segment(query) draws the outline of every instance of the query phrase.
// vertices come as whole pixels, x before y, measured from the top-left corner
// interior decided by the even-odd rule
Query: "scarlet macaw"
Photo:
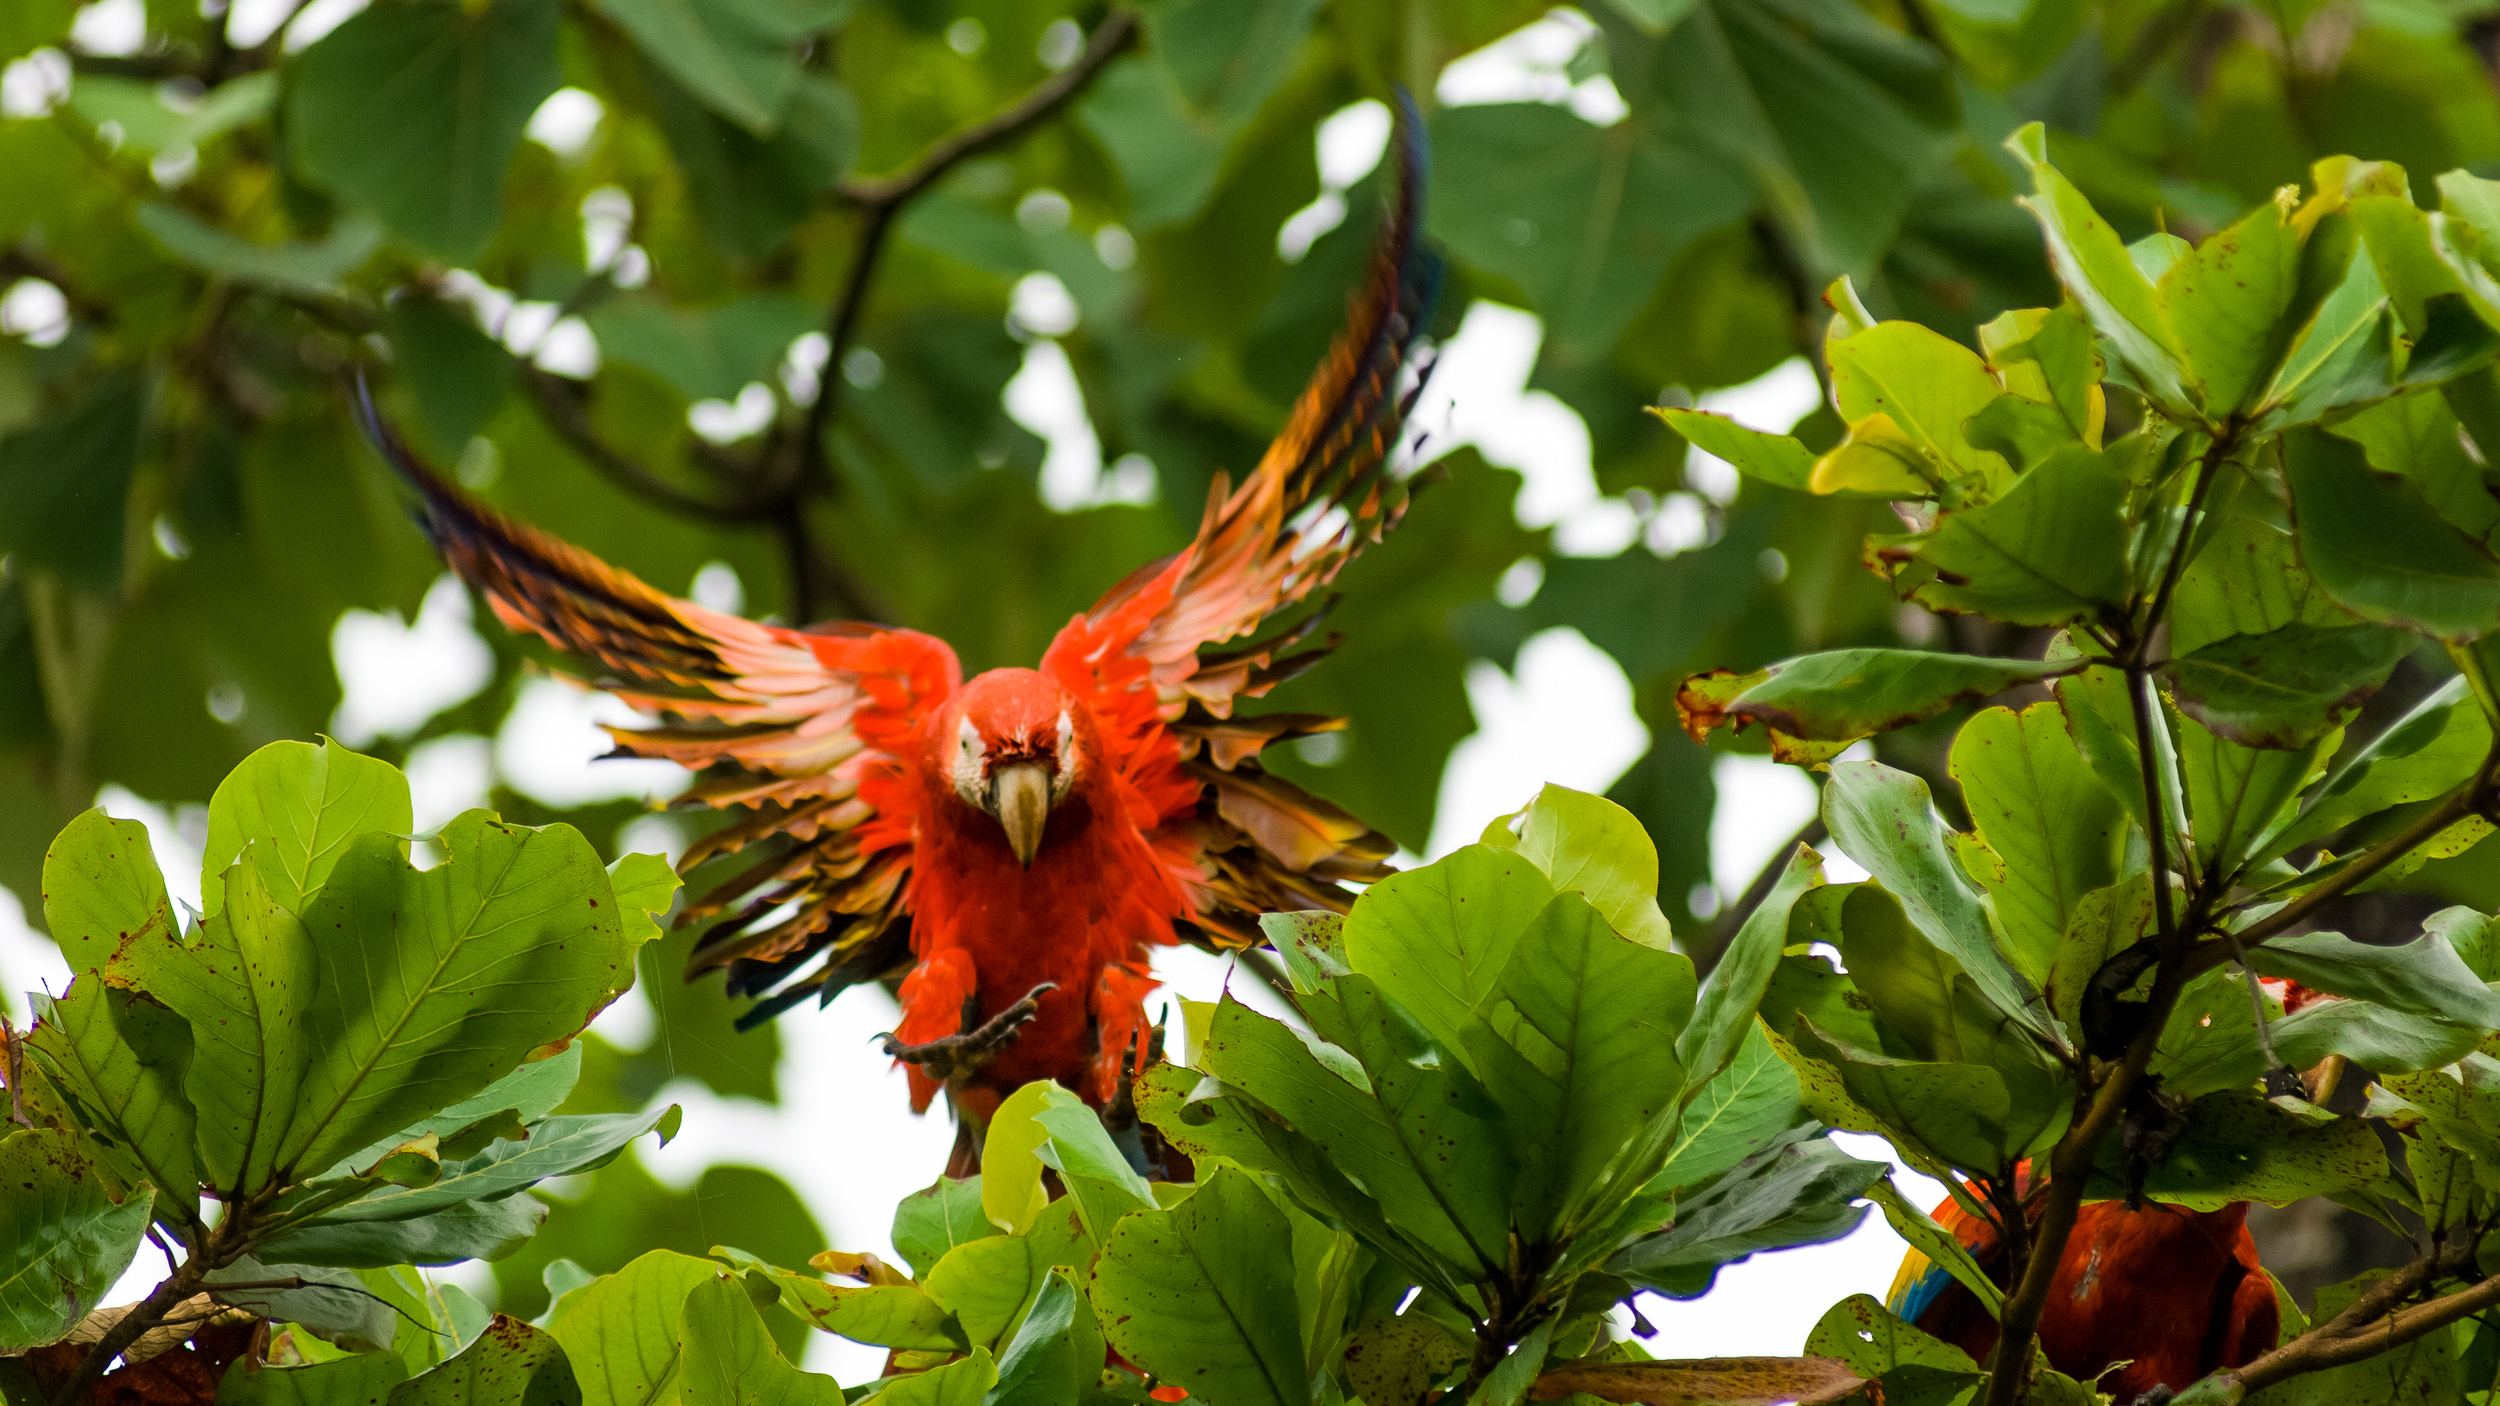
[[[2244,1365],[2277,1345],[2279,1311],[2272,1279],[2261,1270],[2243,1202],[2205,1213],[2150,1201],[2133,1212],[2120,1200],[2084,1204],[2043,1307],[2038,1336],[2051,1367],[2086,1382],[2116,1363],[2127,1363],[2098,1384],[2118,1403],[2129,1403],[2160,1386],[2176,1392],[2216,1369]],[[1997,1323],[1970,1292],[1915,1249],[1906,1256],[1887,1300],[1893,1313],[1980,1359],[1997,1344]],[[2005,1274],[2005,1256],[1994,1226],[1948,1199],[1931,1213],[1993,1277]]]
[[[1267,640],[1213,652],[1308,598],[1403,515],[1407,494],[1388,464],[1426,367],[1417,347],[1439,286],[1440,264],[1420,240],[1423,136],[1410,103],[1395,144],[1397,183],[1347,323],[1254,472],[1236,489],[1219,472],[1193,542],[1136,570],[1058,632],[1036,668],[997,668],[966,681],[947,642],[913,630],[846,622],[795,629],[757,623],[668,595],[566,543],[488,510],[413,457],[363,401],[367,432],[422,495],[422,521],[449,563],[511,626],[606,667],[602,688],[672,725],[611,731],[622,755],[674,760],[702,774],[686,801],[749,811],[690,849],[680,868],[759,846],[764,857],[689,904],[677,921],[711,925],[694,949],[688,979],[722,968],[731,993],[758,998],[741,1027],[861,982],[901,976],[902,1021],[886,1048],[907,1063],[916,1111],[944,1087],[962,1125],[957,1162],[978,1156],[970,1135],[1009,1090],[1055,1078],[1100,1107],[1148,1047],[1149,952],[1186,934],[1231,947],[1254,943],[1261,912],[1349,906],[1341,881],[1384,878],[1391,840],[1259,766],[1264,745],[1344,725],[1313,715],[1236,716],[1235,705],[1306,669],[1336,644],[1288,655],[1318,624],[1318,611]]]

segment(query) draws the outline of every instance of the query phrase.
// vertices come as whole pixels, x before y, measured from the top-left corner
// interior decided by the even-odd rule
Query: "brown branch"
[[[2199,1400],[2235,1402],[2289,1378],[2365,1360],[2500,1304],[2500,1276],[2489,1277],[2458,1292],[2400,1309],[2395,1306],[2438,1278],[2472,1266],[2477,1237],[2466,1237],[2416,1259],[2369,1289],[2332,1319],[2240,1367],[2217,1372],[2200,1383]]]
[[[828,355],[814,402],[809,406],[795,452],[784,457],[793,483],[820,478],[825,467],[824,438],[840,398],[842,362],[864,313],[868,289],[893,225],[905,205],[970,157],[1015,139],[1069,102],[1137,36],[1137,22],[1133,13],[1115,8],[1104,18],[1078,59],[999,114],[940,139],[903,171],[884,178],[847,178],[837,186],[838,194],[864,212],[859,243],[841,291],[827,313]]]
[[[204,1258],[195,1256],[176,1268],[149,1296],[120,1317],[88,1350],[75,1370],[64,1380],[52,1398],[53,1406],[78,1406],[90,1397],[94,1385],[118,1356],[141,1336],[157,1327],[198,1289],[206,1273]]]

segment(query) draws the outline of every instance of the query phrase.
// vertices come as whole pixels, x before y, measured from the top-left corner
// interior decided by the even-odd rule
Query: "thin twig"
[[[721,524],[747,524],[765,520],[772,515],[770,505],[754,503],[716,503],[676,487],[600,437],[584,405],[562,377],[525,362],[519,368],[521,384],[544,422],[578,457],[612,483],[664,510]]]
[[[2439,1277],[2472,1266],[2478,1236],[2465,1236],[2404,1266],[2368,1290],[2334,1318],[2238,1368],[2221,1371],[2208,1379],[2223,1387],[2222,1399],[2235,1401],[2287,1379],[2373,1357],[2500,1304],[2500,1275],[2484,1279],[2459,1292],[2402,1308],[2395,1306]]]

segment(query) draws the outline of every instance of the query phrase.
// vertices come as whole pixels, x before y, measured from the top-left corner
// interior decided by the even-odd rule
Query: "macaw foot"
[[[2174,1391],[2166,1385],[2157,1385],[2140,1394],[2131,1406],[2166,1406],[2174,1397]]]
[[[951,1035],[917,1045],[904,1045],[889,1034],[882,1037],[882,1052],[890,1058],[919,1066],[936,1081],[951,1084],[983,1069],[1020,1036],[1022,1027],[1037,1015],[1040,996],[1057,989],[1056,983],[1045,982],[974,1030]]]

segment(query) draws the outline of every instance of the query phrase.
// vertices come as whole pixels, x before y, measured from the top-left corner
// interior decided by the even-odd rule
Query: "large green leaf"
[[[963,1329],[945,1309],[920,1288],[904,1284],[882,1284],[859,1287],[841,1286],[767,1265],[754,1265],[747,1272],[765,1276],[778,1290],[781,1305],[811,1326],[860,1342],[906,1350],[964,1351],[969,1345]]]
[[[350,1268],[383,1267],[394,1265],[442,1266],[473,1260],[493,1261],[513,1252],[536,1233],[547,1214],[547,1206],[526,1194],[516,1194],[498,1200],[465,1202],[414,1218],[382,1221],[362,1219],[314,1221],[275,1237],[261,1247],[268,1257],[298,1263]]]
[[[645,54],[716,110],[759,134],[772,131],[800,74],[794,41],[835,21],[847,7],[845,0],[599,0],[598,9],[630,34]]]
[[[2216,734],[2245,746],[2291,750],[2303,747],[2339,725],[2373,695],[2417,641],[2403,632],[2372,625],[2318,626],[2294,623],[2262,635],[2237,635],[2214,641],[2165,664],[2180,709]]]
[[[561,7],[555,0],[499,0],[475,6],[425,0],[370,9],[332,30],[291,65],[287,117],[292,157],[307,176],[363,204],[395,232],[436,257],[465,264],[485,246],[500,217],[505,168],[534,110],[563,82],[555,48]]]
[[[1797,1025],[1797,1053],[1834,1071],[1849,1100],[1872,1119],[1851,1121],[1869,1131],[1879,1130],[1907,1153],[1971,1172],[1995,1174],[2023,1152],[2032,1138],[2011,1136],[2010,1123],[2014,1110],[2002,1075],[1985,1065],[1898,1059],[1833,1041],[1801,1017]],[[1832,1121],[1820,1106],[1816,1115]]]
[[[2011,474],[2002,456],[1971,444],[1965,424],[1997,398],[2002,389],[1983,361],[1969,348],[1914,322],[1887,321],[1861,332],[1833,338],[1827,345],[1835,402],[1843,419],[1853,426],[1881,414],[1927,463],[1919,476],[1933,482],[1981,482],[1993,489]]]
[[[93,1174],[73,1134],[47,1129],[25,1129],[0,1139],[0,1182],[8,1191],[0,1200],[0,1353],[15,1353],[56,1341],[98,1305],[131,1262],[150,1223],[151,1197],[134,1193],[117,1202],[103,1181]]]
[[[2257,209],[2186,254],[2161,277],[2156,295],[2184,353],[2189,380],[2207,416],[2217,421],[2255,405],[2306,317],[2294,313],[2295,296],[2301,291],[2303,238],[2284,203],[2270,203]],[[2338,219],[2328,228],[2342,232],[2344,258],[2349,261],[2352,237],[2348,221]],[[2336,266],[2332,274],[2339,283],[2344,269]]]
[[[2165,1159],[2147,1173],[2143,1189],[2151,1199],[2211,1212],[2233,1201],[2264,1201],[2272,1205],[2369,1186],[2388,1173],[2385,1155],[2375,1130],[2362,1119],[2332,1116],[2314,1108],[2300,1113],[2252,1093],[2224,1092],[2199,1098],[2186,1109],[2187,1128]],[[2097,1197],[2124,1194],[2119,1175],[2126,1156],[2115,1139],[2106,1142],[2088,1194]]]
[[[2094,330],[2111,341],[2137,381],[2159,401],[2183,409],[2187,403],[2181,365],[2187,356],[2163,311],[2154,288],[2134,262],[2121,238],[2069,179],[2049,163],[2046,129],[2037,121],[2018,130],[2005,145],[2030,172],[2036,193],[2019,201],[2041,222],[2051,261],[2061,281],[2083,309]]]
[[[2357,1065],[2387,1074],[2441,1068],[2474,1051],[2486,1033],[2475,1027],[2388,1008],[2363,999],[2319,1001],[2268,1026],[2277,1055],[2294,1068],[2309,1068],[2331,1055],[2341,1055]]]
[[[2124,825],[2124,810],[2097,784],[2065,729],[2063,714],[2052,701],[2022,709],[1991,708],[1974,715],[1955,736],[1949,765],[1976,828],[1999,865],[1975,876],[1994,899],[1996,915],[2008,939],[2006,954],[2016,969],[2034,984],[2044,985],[2069,918],[2085,895],[2114,881]]]
[[[2293,430],[2284,439],[2284,464],[2301,560],[2321,588],[2341,606],[2367,620],[2406,627],[2452,642],[2474,639],[2500,625],[2500,564],[2477,550],[2444,521],[2408,483],[2373,473],[2360,446],[2311,430]]]
[[[584,1406],[647,1406],[674,1395],[682,1368],[683,1309],[694,1289],[725,1275],[718,1263],[657,1249],[566,1298],[563,1310],[549,1329],[572,1364]]]
[[[1625,1193],[1649,1177],[1666,1151],[1663,1135],[1680,1101],[1685,1073],[1676,1056],[1675,1014],[1690,1004],[1693,978],[1686,958],[1642,946],[1616,934],[1586,901],[1569,892],[1553,899],[1528,926],[1463,1037],[1487,1088],[1504,1112],[1508,1135],[1516,1139],[1521,1169],[1513,1216],[1524,1234],[1566,1235],[1610,1187]]]
[[[2079,661],[2040,662],[1859,647],[1803,656],[1772,665],[1766,675],[1713,706],[1691,685],[1676,701],[1688,730],[1705,731],[1729,720],[1762,722],[1781,733],[1810,740],[1840,742],[1909,725],[1968,699],[1985,697],[2023,683],[2035,683],[2081,667]]]
[[[76,978],[68,995],[56,1002],[37,997],[39,1023],[30,1036],[32,1048],[76,1107],[98,1157],[126,1184],[144,1182],[168,1190],[167,1203],[175,1215],[190,1220],[190,1199],[199,1182],[195,1160],[196,1115],[182,1090],[183,1071],[192,1054],[192,1034],[185,1021],[144,995],[107,987],[97,973]]]
[[[359,217],[343,220],[321,241],[275,245],[256,244],[214,226],[178,206],[155,200],[139,207],[136,223],[169,252],[204,272],[305,297],[337,296],[339,279],[363,263],[381,243],[383,231],[370,220]]]
[[[272,897],[291,911],[301,912],[345,854],[350,841],[371,831],[401,837],[414,829],[409,785],[395,768],[327,741],[317,746],[294,742],[273,743],[254,752],[225,777],[211,798],[203,877],[211,881],[257,841],[275,863],[263,865]],[[203,882],[203,904],[209,914],[216,914],[223,896],[215,882]]]
[[[312,1048],[306,1038],[305,1009],[321,997],[315,953],[301,918],[276,896],[285,879],[279,850],[255,842],[223,877],[224,899],[187,946],[169,936],[125,949],[115,965],[128,964],[138,987],[173,1009],[191,1028],[195,1048],[184,1076],[184,1093],[197,1113],[201,1178],[227,1192],[259,1192],[289,1168],[280,1151],[294,1126]]]
[[[1693,1095],[1677,1124],[1675,1140],[1648,1190],[1671,1193],[1707,1182],[1767,1146],[1804,1118],[1796,1075],[1778,1055],[1758,1021],[1751,1024],[1731,1063]]]
[[[1867,1213],[1852,1202],[1891,1170],[1889,1162],[1856,1160],[1827,1140],[1816,1138],[1787,1144],[1757,1155],[1695,1198],[1678,1200],[1672,1228],[1636,1241],[1606,1261],[1607,1272],[1676,1297],[1694,1297],[1708,1289],[1718,1269],[1758,1252],[1826,1242],[1852,1232]]]
[[[1684,1068],[1686,1101],[1691,1101],[1736,1058],[1740,1047],[1753,1035],[1756,1015],[1790,935],[1792,913],[1803,896],[1823,885],[1823,860],[1817,850],[1799,845],[1772,889],[1754,909],[1724,949],[1696,998],[1693,1018],[1678,1037],[1676,1053]]]
[[[788,1362],[773,1342],[742,1284],[732,1279],[715,1279],[695,1284],[683,1299],[680,1338],[685,1347],[676,1390],[684,1406],[843,1406],[843,1388],[832,1377],[806,1372]]]
[[[702,309],[676,309],[653,295],[622,298],[601,307],[589,320],[604,356],[639,366],[663,378],[687,400],[734,399],[747,383],[768,379],[794,340],[820,326],[823,312],[811,304],[786,296],[756,297]]]
[[[2336,731],[2312,738],[2294,750],[2248,747],[2215,735],[2199,722],[2173,714],[2171,728],[2177,742],[2179,774],[2186,794],[2188,826],[2197,862],[2236,876],[2245,855],[2287,819],[2297,791],[2314,777],[2340,736]]]
[[[68,584],[99,595],[121,589],[130,488],[137,464],[150,396],[146,377],[127,372],[99,377],[84,396],[59,415],[0,437],[0,548],[31,567],[48,568]]]
[[[2360,943],[2333,932],[2311,932],[2277,937],[2248,950],[2248,962],[2263,975],[2293,979],[2314,990],[2372,1001],[2391,1009],[2491,1030],[2500,1030],[2500,996],[2484,984],[2445,937],[2429,931],[2397,946]]]
[[[1882,1380],[1885,1401],[1903,1406],[1939,1406],[1958,1399],[1982,1379],[1975,1362],[1960,1348],[1923,1333],[1888,1310],[1882,1302],[1864,1293],[1843,1300],[1825,1313],[1808,1336],[1804,1350],[1808,1355],[1835,1358],[1863,1377]]]
[[[2302,814],[2264,847],[2260,857],[2270,857],[2326,838],[2349,823],[2392,806],[2424,801],[2444,794],[2468,780],[2490,749],[2490,720],[2471,698],[2462,676],[2436,690],[2339,766],[2310,794]]]
[[[1827,823],[1843,851],[1880,881],[1927,940],[1956,961],[1985,998],[2007,1017],[2054,1044],[2044,1005],[2037,992],[2000,954],[1984,905],[1966,886],[1943,846],[1925,781],[1874,762],[1833,763],[1824,806]]]
[[[284,1165],[321,1168],[431,1110],[470,1097],[517,1068],[531,1051],[570,1037],[632,981],[631,952],[604,868],[588,843],[568,826],[531,830],[473,811],[445,826],[437,841],[446,860],[422,872],[408,868],[395,836],[374,835],[355,840],[304,917],[320,946],[318,995],[304,1006],[303,1019],[316,1056],[306,1074],[303,1112],[284,1143]]]
[[[1078,1284],[1078,1275],[1067,1269],[1053,1269],[1043,1281],[1031,1307],[998,1357],[998,1381],[991,1399],[993,1406],[1076,1406],[1083,1383],[1098,1379],[1105,1350],[1102,1334]]]
[[[146,827],[139,822],[112,819],[100,807],[82,813],[60,832],[45,855],[42,897],[46,924],[75,974],[102,969],[121,944],[144,934],[162,938],[178,929],[163,879],[154,860]]]
[[[2327,426],[2329,433],[2359,443],[2373,469],[2410,479],[2426,502],[2444,520],[2471,539],[2489,545],[2500,526],[2500,503],[2483,484],[2481,465],[2466,451],[2457,417],[2444,396],[2433,390],[2420,390],[2385,400]]]
[[[1913,551],[1936,574],[1913,591],[1916,600],[1940,612],[1976,614],[2020,624],[2057,626],[2115,611],[2126,593],[2125,476],[2106,456],[2080,445],[2068,445],[2022,476],[1996,502],[1947,513]]]
[[[962,1178],[942,1177],[927,1188],[905,1197],[896,1207],[890,1235],[891,1243],[916,1273],[924,1275],[948,1251],[961,1244],[1001,1233],[981,1211],[982,1177]]]
[[[2233,516],[2216,529],[2183,572],[2173,597],[2170,621],[2170,651],[2182,657],[2229,637],[2268,635],[2296,624],[2326,627],[2352,624],[2352,617],[2329,599],[2299,562],[2292,536],[2256,518]]]
[[[527,1140],[497,1142],[475,1157],[444,1164],[438,1178],[422,1186],[377,1185],[358,1199],[322,1217],[327,1224],[351,1220],[395,1220],[427,1215],[454,1205],[512,1194],[547,1178],[595,1169],[616,1157],[632,1139],[657,1128],[664,1142],[674,1136],[681,1112],[675,1104],[645,1114],[571,1115],[549,1118],[530,1126]],[[315,1182],[310,1190],[324,1190],[326,1184]]]
[[[1464,1056],[1463,1030],[1510,960],[1521,933],[1552,900],[1555,890],[1540,868],[1515,851],[1472,844],[1423,868],[1399,874],[1368,888],[1344,920],[1344,942],[1348,964],[1376,980],[1450,1053]]]
[[[1086,1286],[1107,1339],[1122,1356],[1213,1406],[1301,1406],[1308,1398],[1301,1333],[1294,1308],[1290,1261],[1277,1252],[1291,1232],[1285,1217],[1247,1175],[1223,1168],[1172,1210],[1127,1217],[1109,1238]]]
[[[450,1359],[392,1389],[385,1406],[579,1406],[583,1398],[566,1355],[553,1336],[505,1314],[496,1314],[482,1332]]]
[[[1658,867],[1656,846],[1636,817],[1610,800],[1548,783],[1525,810],[1490,824],[1482,837],[1483,843],[1522,854],[1542,870],[1556,891],[1580,893],[1617,932],[1635,942],[1664,951],[1669,950],[1672,932],[1656,900]],[[1671,1014],[1679,1029],[1689,1011],[1689,1004]]]
[[[1471,265],[1509,278],[1523,290],[1555,343],[1580,355],[1601,355],[1633,319],[1668,265],[1699,236],[1741,217],[1752,203],[1744,173],[1733,164],[1647,122],[1629,121],[1608,129],[1594,126],[1562,107],[1541,102],[1446,107],[1433,117],[1434,164],[1429,204],[1430,229]]]

